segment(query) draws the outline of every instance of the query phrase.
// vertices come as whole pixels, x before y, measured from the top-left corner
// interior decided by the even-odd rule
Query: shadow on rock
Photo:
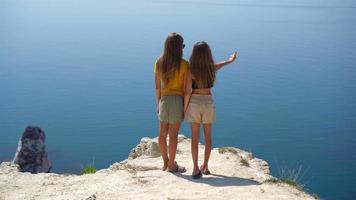
[[[193,179],[191,175],[187,175],[178,173],[173,173],[178,177],[183,178],[192,182],[206,184],[217,187],[234,186],[243,186],[256,185],[260,185],[262,184],[258,182],[250,179],[241,178],[237,177],[227,176],[216,174],[214,174],[206,175],[199,179]]]

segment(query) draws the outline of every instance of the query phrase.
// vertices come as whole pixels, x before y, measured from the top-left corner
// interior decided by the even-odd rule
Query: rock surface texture
[[[22,172],[38,173],[49,172],[51,167],[45,147],[45,133],[41,128],[33,126],[27,126],[22,136],[19,141],[18,146],[13,162],[19,165],[19,170]]]
[[[47,173],[37,174],[23,173],[19,172],[16,165],[4,162],[0,166],[0,200],[25,199],[150,199],[265,199],[296,199],[314,199],[313,197],[289,185],[263,182],[272,177],[269,173],[269,165],[263,160],[254,158],[252,154],[239,149],[230,147],[223,151],[216,149],[212,150],[209,166],[212,175],[204,175],[200,180],[191,179],[192,167],[190,148],[190,139],[180,135],[176,160],[181,165],[187,167],[187,172],[181,174],[162,171],[162,160],[159,156],[159,151],[157,139],[143,138],[139,144],[132,150],[128,159],[114,164],[107,169],[99,170],[95,174],[77,175]],[[204,146],[199,144],[199,159],[201,164],[203,158]]]

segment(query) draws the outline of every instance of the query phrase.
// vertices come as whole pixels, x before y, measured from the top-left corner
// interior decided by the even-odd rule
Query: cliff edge
[[[192,163],[190,149],[190,139],[180,134],[176,159],[179,164],[187,168],[187,172],[181,174],[161,171],[162,161],[160,156],[156,138],[142,138],[140,142],[131,152],[128,159],[114,164],[106,169],[100,170],[93,174],[79,175],[46,173],[34,174],[18,172],[18,166],[4,161],[0,166],[0,200],[25,199],[84,199],[88,200],[127,199],[289,199],[315,199],[314,197],[287,184],[266,182],[266,180],[273,178],[269,173],[269,167],[266,161],[256,158],[251,153],[235,148],[216,148],[212,150],[209,165],[212,175],[205,175],[200,179],[191,179]],[[199,145],[199,163],[203,162],[204,145]]]

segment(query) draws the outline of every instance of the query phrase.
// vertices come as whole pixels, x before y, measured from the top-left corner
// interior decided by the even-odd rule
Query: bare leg
[[[191,149],[193,164],[193,175],[198,174],[199,169],[198,164],[198,145],[200,137],[200,123],[191,123],[192,140],[191,141]]]
[[[164,163],[162,169],[163,171],[167,169],[168,165],[167,145],[166,139],[167,141],[168,127],[169,127],[168,123],[166,123],[160,122],[159,140],[159,145],[162,158]]]
[[[181,123],[178,123],[174,124],[169,124],[169,155],[168,168],[170,171],[174,171],[176,168],[175,159],[177,147],[178,139],[178,133]]]
[[[208,162],[209,160],[212,147],[212,142],[211,135],[212,129],[212,125],[211,123],[209,124],[203,124],[204,131],[205,147],[204,162],[202,167],[203,171],[204,172],[208,170]]]

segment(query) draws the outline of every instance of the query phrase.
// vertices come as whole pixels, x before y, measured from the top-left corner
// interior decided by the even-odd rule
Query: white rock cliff
[[[156,138],[142,138],[140,143],[131,152],[128,159],[114,164],[107,169],[100,170],[93,174],[79,175],[74,175],[47,173],[33,174],[19,172],[16,165],[6,162],[0,164],[0,200],[25,199],[85,199],[90,200],[99,199],[212,199],[315,199],[306,193],[286,184],[263,182],[273,177],[269,173],[269,167],[266,161],[254,157],[251,153],[233,147],[218,150],[217,148],[212,150],[209,166],[212,175],[205,175],[200,179],[196,180],[191,178],[192,168],[192,163],[190,149],[190,139],[180,135],[176,159],[179,164],[188,168],[184,174],[166,172],[161,170],[162,163]],[[204,145],[199,145],[199,163],[203,162]]]

